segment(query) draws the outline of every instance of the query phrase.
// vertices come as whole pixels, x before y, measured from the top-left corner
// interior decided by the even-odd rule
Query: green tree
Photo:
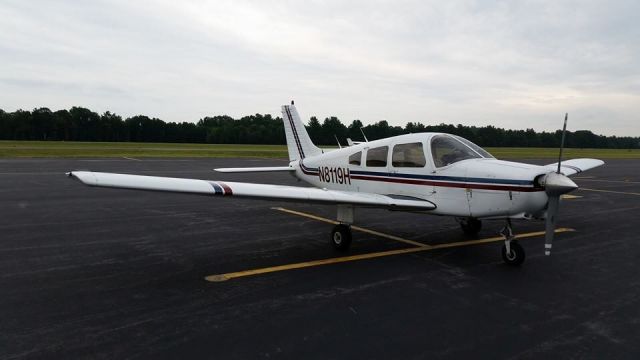
[[[319,140],[322,136],[322,126],[317,118],[318,117],[312,116],[309,121],[308,125],[306,127],[307,130],[311,139],[315,142],[319,142]]]

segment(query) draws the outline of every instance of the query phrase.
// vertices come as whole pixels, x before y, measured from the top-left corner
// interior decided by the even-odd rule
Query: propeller
[[[550,255],[553,240],[555,233],[555,227],[559,206],[560,196],[570,192],[579,187],[569,178],[560,172],[568,115],[567,113],[564,120],[557,171],[549,173],[541,179],[540,184],[543,186],[548,197],[548,202],[545,229],[545,255]]]

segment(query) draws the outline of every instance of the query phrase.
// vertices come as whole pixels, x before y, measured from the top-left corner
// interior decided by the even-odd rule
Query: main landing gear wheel
[[[347,251],[351,245],[352,239],[351,229],[349,225],[342,224],[338,224],[332,229],[330,241],[334,248],[339,251]]]
[[[475,218],[465,218],[460,220],[460,224],[461,228],[466,235],[471,236],[477,236],[480,231],[482,227],[482,222],[479,220]]]
[[[519,266],[524,262],[525,258],[525,252],[523,248],[519,243],[515,241],[511,241],[510,246],[510,251],[511,252],[507,253],[507,248],[506,244],[502,246],[502,257],[505,263],[512,266]]]

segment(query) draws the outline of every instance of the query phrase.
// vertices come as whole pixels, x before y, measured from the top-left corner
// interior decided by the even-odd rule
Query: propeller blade
[[[545,228],[546,226],[545,241],[545,255],[550,255],[553,240],[555,232],[555,226],[557,215],[559,208],[560,195],[555,195],[549,197],[546,219]]]
[[[561,172],[561,167],[566,131],[568,116],[568,112],[565,115],[559,152],[557,171],[549,173],[544,177],[542,182],[548,197],[548,201],[545,228],[545,255],[550,255],[553,240],[555,233],[555,228],[556,220],[559,209],[560,196],[579,188],[575,183]]]
[[[563,174],[552,172],[546,175],[543,180],[543,184],[548,198],[548,202],[545,229],[545,255],[550,255],[550,253],[555,232],[555,227],[559,206],[560,196],[579,188],[573,181]]]
[[[557,169],[557,173],[560,174],[561,169],[561,165],[563,153],[564,144],[565,140],[566,130],[568,117],[568,113],[566,113],[565,116],[563,128],[562,133],[560,148],[559,155],[558,165]]]

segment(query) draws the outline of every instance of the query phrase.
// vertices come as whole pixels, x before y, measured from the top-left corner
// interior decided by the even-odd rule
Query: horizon
[[[168,123],[175,123],[179,124],[183,122],[197,124],[198,122],[207,118],[222,117],[228,116],[236,121],[246,117],[259,115],[264,116],[269,115],[275,120],[282,119],[281,113],[277,115],[256,113],[252,114],[242,115],[238,117],[234,117],[227,114],[206,115],[194,121],[169,121],[161,118],[153,117],[143,114],[137,114],[130,116],[123,116],[115,112],[108,110],[101,113],[86,107],[80,106],[74,106],[67,109],[59,109],[55,110],[45,107],[37,107],[31,110],[18,109],[13,112],[21,111],[25,111],[33,113],[34,110],[43,109],[45,108],[54,113],[58,111],[69,111],[74,107],[88,110],[101,116],[108,112],[113,115],[118,116],[124,121],[130,118],[141,116],[154,120],[159,120]],[[561,127],[555,130],[536,130],[532,128],[514,128],[491,125],[476,125],[472,124],[468,125],[460,123],[451,123],[437,122],[429,123],[422,121],[415,121],[395,124],[391,124],[387,119],[381,119],[377,121],[369,123],[363,123],[363,128],[375,125],[381,121],[387,121],[390,127],[398,126],[405,130],[409,123],[417,123],[426,126],[455,126],[453,127],[463,126],[471,128],[485,128],[490,126],[507,131],[521,131],[534,130],[537,134],[548,133],[555,133],[561,131]],[[310,115],[304,126],[308,126],[312,117],[316,117],[320,124],[323,124],[324,120],[334,117],[347,128],[354,121],[362,121],[358,119],[344,120],[334,115],[330,115],[323,118],[314,115]],[[569,125],[566,131],[572,133],[588,131],[598,136],[625,138],[640,138],[640,136],[626,135],[607,135],[595,132],[589,129],[569,129]],[[0,110],[7,113],[11,113],[2,108]]]

